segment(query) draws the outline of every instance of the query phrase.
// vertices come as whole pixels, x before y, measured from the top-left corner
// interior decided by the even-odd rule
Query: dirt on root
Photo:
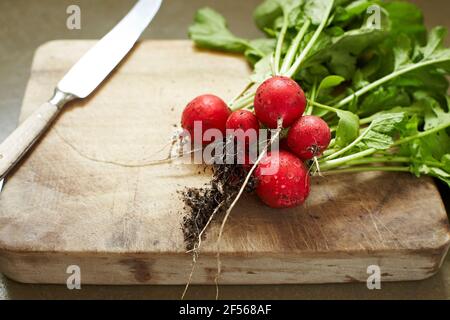
[[[182,223],[182,229],[187,250],[191,250],[195,248],[198,243],[200,234],[207,224],[212,215],[214,214],[212,221],[222,218],[227,209],[238,193],[243,184],[248,172],[248,168],[241,164],[214,164],[212,167],[212,177],[210,182],[201,188],[186,188],[180,192],[183,201],[185,205],[186,214]],[[252,177],[246,187],[245,192],[252,192],[256,186],[256,180]]]

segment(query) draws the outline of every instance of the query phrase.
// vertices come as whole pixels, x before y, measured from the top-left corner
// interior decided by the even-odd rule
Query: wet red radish
[[[258,87],[254,101],[255,114],[260,121],[269,128],[277,128],[278,119],[282,119],[282,124],[284,128],[288,127],[304,113],[306,105],[306,100],[305,95],[302,89],[295,81],[290,78],[282,76],[275,76],[266,80]]]
[[[326,122],[319,117],[315,116],[303,116],[292,125],[288,133],[287,140],[290,150],[300,158],[304,160],[308,160],[321,155],[325,151],[329,144],[331,139],[331,132]]]
[[[229,129],[235,129],[233,130],[241,129],[245,131],[250,129],[253,130],[258,131],[260,127],[258,120],[254,113],[247,110],[239,110],[231,113],[226,123],[226,128]]]
[[[218,129],[225,136],[226,122],[231,112],[226,103],[216,95],[206,94],[197,97],[190,102],[188,104],[183,111],[181,124],[183,128],[187,130],[190,134],[192,139],[194,139],[194,123],[197,121],[201,122],[202,126],[201,134],[202,138],[202,143],[207,144],[213,141],[206,140],[203,135],[206,130],[211,129]]]
[[[255,176],[258,182],[256,192],[260,199],[267,205],[273,208],[288,208],[297,206],[303,204],[310,192],[310,180],[307,168],[301,160],[291,153],[283,150],[279,150],[268,154],[258,165],[255,171]]]
[[[256,143],[258,136],[260,127],[259,122],[255,115],[251,112],[247,110],[239,110],[231,113],[226,123],[227,134],[229,133],[228,130],[235,131],[231,134],[234,134],[236,138],[244,140],[245,138],[245,145]]]

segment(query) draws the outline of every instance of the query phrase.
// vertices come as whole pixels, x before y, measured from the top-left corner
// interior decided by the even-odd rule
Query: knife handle
[[[47,102],[43,104],[35,111],[10,134],[0,145],[0,180],[4,178],[9,172],[22,158],[34,144],[43,134],[59,113],[65,103],[73,99],[73,96],[63,93],[56,89],[54,96]]]

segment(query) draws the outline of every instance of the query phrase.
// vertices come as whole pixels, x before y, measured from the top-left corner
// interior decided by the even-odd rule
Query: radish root
[[[186,245],[187,253],[193,253],[192,269],[182,297],[183,299],[191,282],[202,244],[204,234],[208,229],[215,218],[220,214],[224,213],[226,209],[240,188],[241,184],[247,173],[244,167],[233,163],[227,163],[226,160],[232,155],[237,160],[240,153],[233,153],[237,150],[229,150],[229,144],[235,140],[231,137],[225,141],[222,147],[225,152],[220,153],[214,156],[219,161],[215,161],[213,165],[213,176],[211,182],[200,188],[187,188],[181,192],[188,214],[184,217],[182,227]],[[220,160],[222,158],[226,161],[223,164]],[[250,188],[254,184],[248,184]]]
[[[217,273],[215,278],[216,294],[216,301],[219,297],[219,279],[221,272],[220,246],[225,225],[233,209],[242,195],[249,181],[257,167],[267,153],[271,145],[279,138],[282,128],[282,118],[278,119],[277,128],[275,134],[271,138],[268,144],[264,148],[248,173],[238,193],[229,207],[226,212],[224,218],[220,227],[216,246],[217,248],[216,256],[217,260]]]
[[[188,253],[192,252],[193,258],[191,271],[181,297],[181,300],[183,300],[187,292],[192,280],[192,277],[194,273],[197,261],[200,251],[200,249],[202,241],[202,237],[204,233],[215,216],[220,209],[225,203],[225,201],[222,201],[216,208],[209,218],[206,224],[201,231],[198,236],[197,244],[195,244],[194,248],[186,252]]]
[[[323,173],[322,175],[320,168],[320,164],[319,164],[317,156],[314,156],[313,159],[313,163],[310,168],[310,170],[313,166],[315,167],[315,171],[311,174],[316,175],[316,174],[319,175],[321,177],[323,177]]]
[[[168,147],[170,148],[166,157],[162,159],[151,160],[147,160],[143,159],[142,162],[137,163],[129,162],[123,162],[111,160],[100,159],[86,154],[80,150],[71,142],[66,138],[55,128],[53,130],[60,139],[68,146],[79,155],[84,158],[91,161],[101,163],[117,166],[129,168],[138,168],[145,167],[167,163],[170,163],[185,156],[202,150],[202,148],[194,149],[188,152],[183,152],[183,146],[188,142],[180,133],[179,129],[175,130],[173,135],[170,141],[164,145],[161,149],[150,155],[153,156],[158,154]],[[176,155],[173,155],[175,149],[176,151]]]

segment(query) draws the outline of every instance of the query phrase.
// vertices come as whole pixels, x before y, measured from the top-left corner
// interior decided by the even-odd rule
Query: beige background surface
[[[135,1],[128,0],[0,0],[0,141],[15,128],[34,50],[42,43],[55,39],[94,39],[102,37],[128,10]],[[363,298],[400,299],[405,298],[416,299],[427,298],[450,299],[450,260],[448,256],[440,273],[432,278],[424,281],[416,282],[382,283],[382,290],[369,291],[364,284],[257,286],[221,286],[221,297],[225,299],[276,299],[280,298],[289,299],[324,299],[333,298],[342,299]],[[186,38],[187,28],[196,9],[206,4],[217,9],[229,19],[231,29],[243,37],[255,37],[260,34],[251,21],[251,11],[260,0],[239,1],[235,0],[166,0],[160,12],[143,36],[148,39],[179,39]],[[149,299],[178,298],[183,290],[181,286],[84,286],[78,291],[69,291],[65,286],[20,284],[0,276],[0,298],[5,299],[105,298],[118,299]],[[448,17],[450,2],[446,0],[414,0],[424,9],[427,25],[441,24],[450,27]],[[65,28],[66,15],[65,10],[69,4],[78,4],[82,11],[82,30],[69,30]],[[190,291],[188,298],[214,298],[215,287],[203,286],[193,286]]]

